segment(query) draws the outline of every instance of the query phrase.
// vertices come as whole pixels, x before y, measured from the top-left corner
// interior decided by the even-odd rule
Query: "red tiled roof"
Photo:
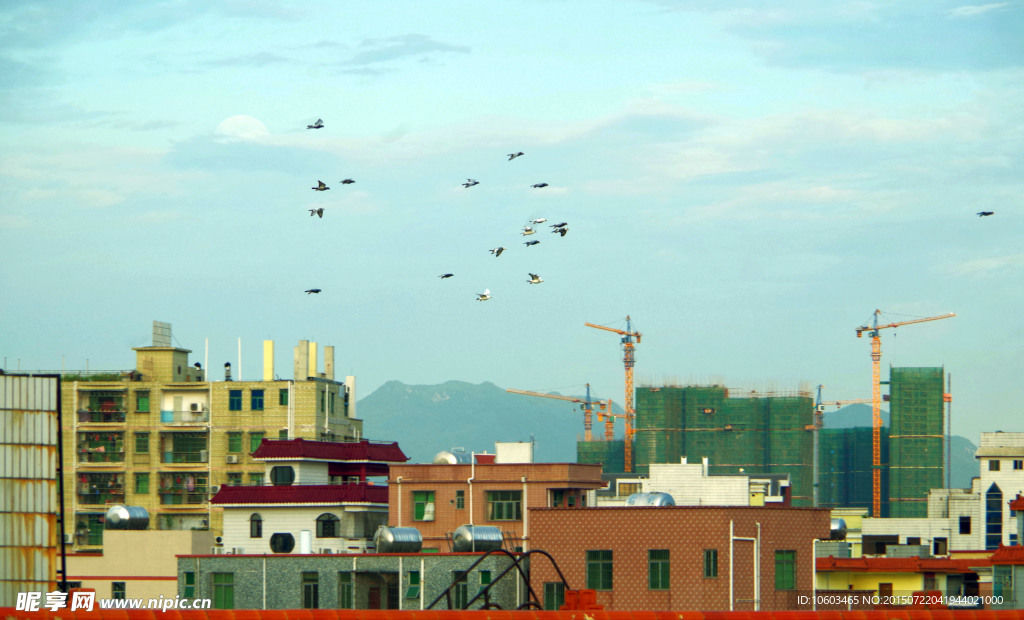
[[[1000,546],[992,555],[989,559],[992,564],[1009,564],[1020,565],[1024,564],[1024,546],[1018,545],[1012,546]]]
[[[883,557],[873,558],[844,558],[827,557],[816,559],[817,571],[887,572],[904,572],[921,573],[925,572],[946,573],[965,573],[974,572],[970,567],[987,565],[990,561],[981,558],[975,559],[921,558],[914,557],[908,558],[887,558]]]
[[[1009,509],[1017,511],[1024,511],[1024,497],[1017,493],[1016,499],[1011,500],[1009,504]]]
[[[217,494],[210,500],[211,504],[220,505],[245,504],[254,505],[291,504],[315,504],[319,505],[349,503],[388,503],[388,486],[380,485],[342,484],[338,485],[253,486],[234,486],[222,485]]]
[[[337,461],[355,461],[397,463],[405,463],[409,459],[401,450],[396,442],[371,442],[367,440],[356,442],[333,442],[315,441],[298,438],[289,440],[264,440],[252,455],[253,459],[313,459]]]

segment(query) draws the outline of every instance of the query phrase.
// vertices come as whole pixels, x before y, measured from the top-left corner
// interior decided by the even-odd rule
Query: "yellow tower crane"
[[[955,317],[955,313],[909,320],[882,325],[878,325],[878,318],[882,311],[876,309],[873,314],[872,325],[855,328],[858,339],[866,332],[871,337],[872,379],[872,410],[873,446],[873,463],[872,467],[873,493],[872,516],[879,517],[881,509],[881,459],[880,436],[882,421],[880,411],[881,403],[880,370],[881,350],[879,330],[889,328],[894,328],[905,325],[932,321]]]
[[[638,345],[641,340],[641,333],[632,331],[629,315],[626,319],[626,330],[619,329],[585,322],[586,326],[613,332],[622,336],[621,341],[624,353],[625,379],[625,426],[624,449],[624,466],[625,472],[632,472],[632,443],[635,432],[634,425],[635,416],[633,386],[633,368],[635,363],[633,337]]]
[[[510,393],[562,400],[576,403],[580,403],[580,407],[584,412],[584,441],[592,441],[592,416],[596,412],[598,420],[605,422],[605,439],[610,442],[614,436],[614,414],[612,414],[612,401],[590,400],[590,384],[586,383],[586,398],[582,399],[577,397],[567,396],[515,389],[506,389]]]

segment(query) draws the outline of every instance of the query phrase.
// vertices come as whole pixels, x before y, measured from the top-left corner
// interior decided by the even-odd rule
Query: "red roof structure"
[[[1011,546],[1000,546],[992,555],[989,559],[991,564],[1008,565],[1024,565],[1024,546],[1017,545]]]
[[[1018,494],[1014,499],[1010,501],[1009,506],[1010,509],[1016,511],[1024,511],[1024,496]]]
[[[925,558],[914,557],[908,558],[889,558],[885,557],[867,558],[847,558],[825,557],[816,559],[817,571],[883,572],[888,573],[902,572],[915,573],[931,572],[936,573],[967,573],[976,572],[971,567],[989,565],[989,560],[981,558],[973,559]]]
[[[388,504],[388,487],[383,485],[349,484],[329,485],[259,486],[234,486],[222,485],[219,491],[209,502],[215,505],[279,505],[284,504],[333,505],[351,503]]]
[[[258,460],[322,460],[340,462],[404,463],[409,460],[399,447],[397,442],[373,442],[364,439],[358,442],[326,442],[298,438],[289,440],[264,440],[251,456]]]

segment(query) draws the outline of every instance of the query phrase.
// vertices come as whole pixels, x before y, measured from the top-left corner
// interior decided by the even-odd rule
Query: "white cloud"
[[[984,258],[970,260],[949,266],[948,269],[952,274],[961,276],[992,277],[1003,271],[1014,270],[1024,267],[1024,252],[1005,256]]]
[[[949,10],[949,16],[956,18],[968,18],[980,15],[1009,6],[1010,3],[1006,2],[1002,3],[993,3],[981,5],[966,5]]]
[[[252,116],[244,115],[236,115],[224,119],[217,127],[215,131],[216,135],[232,140],[257,140],[269,136],[269,132],[266,126],[260,121]]]

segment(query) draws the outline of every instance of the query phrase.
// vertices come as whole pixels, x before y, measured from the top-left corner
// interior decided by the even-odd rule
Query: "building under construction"
[[[855,507],[871,510],[873,503],[872,451],[873,431],[872,427],[852,427],[848,428],[825,428],[820,431],[819,440],[819,506],[832,508],[845,507]],[[888,427],[882,427],[881,432],[881,517],[889,516],[889,469],[888,465],[889,447]]]
[[[809,392],[786,396],[774,396],[746,393],[741,397],[731,397],[728,389],[722,386],[700,386],[672,387],[638,387],[635,392],[636,411],[634,457],[634,471],[644,475],[650,463],[679,463],[684,455],[691,462],[700,462],[703,457],[709,457],[711,474],[737,474],[786,473],[790,475],[793,505],[808,506],[813,503],[813,402]],[[581,442],[578,446],[578,462],[603,463],[607,472],[622,471],[622,441],[610,442]]]

